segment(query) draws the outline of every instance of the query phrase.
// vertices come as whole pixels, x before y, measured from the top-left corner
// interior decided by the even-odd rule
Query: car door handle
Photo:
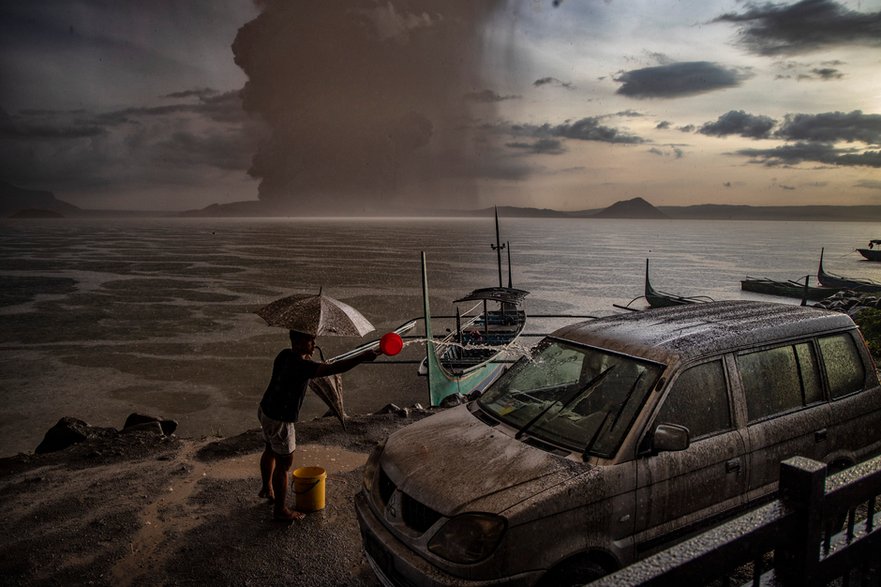
[[[824,428],[815,432],[814,436],[816,442],[820,442],[826,440],[827,436],[827,429]]]
[[[741,466],[740,459],[731,459],[726,462],[726,472],[730,473],[739,471]]]

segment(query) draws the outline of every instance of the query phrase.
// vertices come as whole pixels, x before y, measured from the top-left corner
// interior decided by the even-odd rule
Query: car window
[[[820,338],[819,343],[830,391],[831,398],[837,398],[858,391],[862,390],[865,378],[865,372],[861,359],[851,336],[846,333],[842,333],[837,335]]]
[[[818,363],[813,346],[809,343],[800,343],[795,346],[797,360],[801,377],[804,396],[803,400],[805,405],[823,400],[822,387]]]
[[[752,422],[768,416],[790,410],[802,405],[802,396],[801,379],[793,346],[784,346],[737,356],[737,364],[743,386],[747,407],[748,420]]]
[[[678,424],[687,427],[691,438],[693,439],[731,429],[731,422],[726,382],[722,362],[719,360],[692,367],[681,374],[674,383],[656,419],[658,423]]]

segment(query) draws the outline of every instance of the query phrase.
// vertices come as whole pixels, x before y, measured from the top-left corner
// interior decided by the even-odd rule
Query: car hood
[[[398,431],[389,437],[381,459],[382,468],[398,488],[412,498],[447,517],[466,511],[501,513],[528,498],[589,471],[592,466],[557,456],[523,443],[481,422],[463,405],[422,420]]]

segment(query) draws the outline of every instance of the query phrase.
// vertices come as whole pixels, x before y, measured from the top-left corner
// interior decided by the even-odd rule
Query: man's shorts
[[[264,439],[270,446],[273,452],[279,455],[289,455],[294,452],[296,445],[294,422],[279,421],[268,417],[263,413],[262,408],[258,407],[258,418],[261,424]]]

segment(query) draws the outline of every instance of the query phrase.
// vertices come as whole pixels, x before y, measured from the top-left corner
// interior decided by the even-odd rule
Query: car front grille
[[[396,488],[394,484],[381,467],[380,467],[378,485],[379,495],[383,506],[387,505],[388,502]]]
[[[439,513],[421,503],[407,495],[402,493],[402,514],[405,524],[421,534],[430,528],[441,516]]]
[[[400,492],[401,519],[407,527],[421,534],[428,530],[436,522],[441,518],[441,514],[403,492]],[[387,506],[395,491],[399,491],[394,483],[381,467],[377,486],[382,508]]]

